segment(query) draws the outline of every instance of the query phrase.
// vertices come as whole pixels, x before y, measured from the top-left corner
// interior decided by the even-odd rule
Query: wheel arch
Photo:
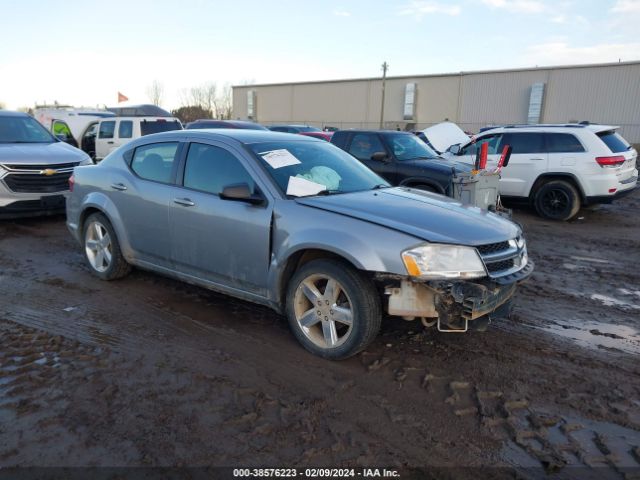
[[[568,181],[572,186],[576,188],[580,196],[581,205],[586,203],[586,195],[581,185],[576,176],[570,173],[554,173],[550,172],[548,173],[544,173],[537,177],[532,186],[528,196],[530,204],[533,204],[536,194],[543,184],[549,181],[556,180],[561,180]]]
[[[113,202],[104,195],[97,192],[93,192],[86,197],[84,201],[79,215],[78,230],[80,233],[80,238],[82,243],[82,234],[87,218],[94,213],[101,213],[106,216],[115,231],[117,239],[124,257],[129,261],[133,256],[133,252],[126,233],[123,222]]]
[[[294,252],[288,257],[282,270],[277,284],[278,288],[277,297],[277,301],[279,308],[283,311],[286,304],[286,296],[287,286],[292,277],[299,268],[313,260],[322,259],[330,259],[338,261],[356,270],[366,272],[361,265],[357,265],[354,261],[346,256],[330,250],[321,248],[312,247],[308,248],[302,248]]]

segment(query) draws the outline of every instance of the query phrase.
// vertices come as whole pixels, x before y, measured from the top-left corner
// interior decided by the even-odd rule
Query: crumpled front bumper
[[[445,330],[441,325],[451,327],[445,331],[466,331],[469,322],[493,313],[511,299],[515,293],[519,283],[525,280],[533,273],[534,267],[533,261],[529,260],[526,266],[512,274],[494,279],[487,278],[476,281],[444,281],[416,282],[409,279],[402,280],[399,288],[387,288],[385,292],[389,295],[388,314],[400,316],[408,320],[416,318],[431,319],[437,318],[438,329]]]

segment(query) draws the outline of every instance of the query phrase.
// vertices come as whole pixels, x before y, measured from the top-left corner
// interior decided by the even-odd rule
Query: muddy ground
[[[312,356],[296,344],[283,318],[264,308],[138,270],[124,280],[106,283],[91,276],[61,217],[0,222],[0,466],[382,466],[439,468],[437,476],[479,478],[479,472],[497,477],[598,478],[640,478],[640,195],[639,191],[615,204],[581,212],[579,219],[567,224],[543,221],[527,210],[515,210],[515,219],[523,224],[537,271],[519,291],[514,319],[494,321],[485,333],[441,334],[414,322],[386,319],[381,335],[367,351],[345,362],[329,362]],[[449,468],[500,466],[508,470],[453,470]]]

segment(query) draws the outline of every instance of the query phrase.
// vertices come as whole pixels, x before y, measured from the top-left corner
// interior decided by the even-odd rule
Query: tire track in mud
[[[560,472],[566,469],[585,468],[602,477],[620,478],[640,468],[640,422],[633,428],[627,428],[608,422],[590,420],[551,412],[545,409],[532,406],[526,398],[519,398],[497,389],[484,389],[474,382],[444,374],[440,375],[419,368],[394,366],[400,362],[383,355],[373,355],[363,363],[367,372],[385,371],[397,382],[409,381],[414,388],[418,384],[424,391],[425,403],[437,402],[448,407],[450,412],[461,421],[475,424],[487,435],[499,441],[514,446],[548,473]],[[396,413],[395,420],[409,427],[418,427],[424,422],[415,416]],[[510,462],[510,456],[506,453],[504,461]]]

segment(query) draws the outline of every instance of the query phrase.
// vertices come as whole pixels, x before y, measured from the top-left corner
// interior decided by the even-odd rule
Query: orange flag
[[[123,102],[129,100],[128,97],[119,92],[118,93],[118,103]]]

